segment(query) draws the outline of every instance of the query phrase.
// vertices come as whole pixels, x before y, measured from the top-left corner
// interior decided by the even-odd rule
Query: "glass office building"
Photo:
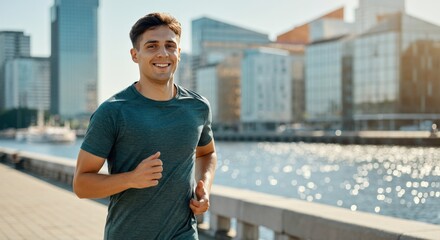
[[[179,85],[188,89],[194,90],[195,88],[194,84],[192,82],[192,76],[191,59],[191,55],[186,53],[181,53],[178,67],[174,75],[174,82]]]
[[[264,44],[269,42],[269,38],[268,35],[219,21],[205,17],[201,17],[203,18],[196,19],[192,21],[192,55],[200,55],[205,54],[206,50],[215,48],[215,45],[209,45],[211,46],[204,45],[208,42],[215,43],[213,42],[224,43],[245,43],[243,44],[255,43]],[[233,45],[229,46],[220,47],[226,50],[231,50],[225,48],[234,47]],[[217,54],[221,54],[221,52],[217,52]]]
[[[440,43],[440,27],[401,13],[388,16],[368,31],[358,37],[354,42],[353,69],[353,83],[354,119],[357,130],[368,129],[389,130],[398,129],[403,126],[417,124],[422,121],[435,121],[440,119],[439,95],[440,89],[439,53]]]
[[[293,96],[292,65],[293,58],[288,51],[284,50],[269,48],[260,48],[245,51],[245,55],[242,62],[241,77],[242,75],[241,86],[241,121],[245,130],[273,130],[281,124],[289,124],[293,122],[292,101]]]
[[[7,61],[5,65],[5,90],[6,88],[5,97],[6,98],[5,105],[6,109],[10,109],[22,107],[48,111],[50,104],[50,63],[49,58],[29,57],[19,57]]]
[[[30,36],[26,36],[23,32],[19,31],[0,31],[0,110],[4,109],[6,101],[5,96],[6,96],[5,87],[5,65],[7,61],[17,57],[30,57]]]
[[[194,73],[198,72],[197,69],[206,65],[220,63],[229,56],[236,54],[241,54],[246,49],[259,47],[264,45],[270,43],[268,35],[216,20],[207,17],[203,17],[192,21],[192,68]],[[197,82],[200,80],[192,79],[196,90],[198,90]],[[192,77],[197,78],[196,74]]]
[[[368,30],[377,24],[382,16],[384,16],[388,14],[403,13],[405,12],[405,0],[359,0],[359,7],[355,10],[356,33],[360,34]]]
[[[211,64],[198,69],[196,73],[197,79],[197,83],[199,86],[198,93],[207,98],[210,103],[213,122],[213,125],[217,123],[219,113],[218,112],[218,99],[217,88],[219,80],[217,74],[217,64]]]
[[[343,66],[341,61],[344,55],[344,49],[347,37],[343,36],[314,42],[307,46],[305,55],[306,61],[305,81],[306,97],[306,121],[318,127],[325,128],[342,128],[341,124],[343,108],[342,95],[342,73]]]
[[[242,57],[238,55],[230,56],[220,63],[203,66],[197,70],[198,92],[209,100],[211,106],[213,121],[213,127],[216,129],[236,129],[239,123],[240,117],[240,61]]]
[[[59,115],[64,118],[88,117],[97,107],[98,58],[98,33],[97,28],[99,0],[56,0],[51,9],[51,113]]]

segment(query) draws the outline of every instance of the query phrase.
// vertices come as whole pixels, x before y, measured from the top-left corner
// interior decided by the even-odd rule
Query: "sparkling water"
[[[440,149],[432,147],[411,147],[360,145],[348,145],[309,143],[266,143],[246,142],[241,143],[217,142],[218,166],[215,179],[215,184],[248,189],[256,191],[314,202],[337,206],[355,211],[361,211],[436,224],[440,224]],[[33,144],[8,140],[0,140],[0,146],[71,158],[75,160],[81,143],[81,139],[74,143],[69,145]]]

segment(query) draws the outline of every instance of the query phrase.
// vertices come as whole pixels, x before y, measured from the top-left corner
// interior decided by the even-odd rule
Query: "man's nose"
[[[157,55],[162,57],[166,57],[170,55],[169,54],[165,46],[163,46],[159,48]]]

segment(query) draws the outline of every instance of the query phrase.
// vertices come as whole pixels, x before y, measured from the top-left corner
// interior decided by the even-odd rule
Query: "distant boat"
[[[76,134],[74,130],[70,129],[70,125],[66,123],[64,127],[56,126],[48,126],[44,124],[44,119],[43,112],[39,110],[38,117],[37,126],[31,126],[25,129],[17,130],[15,137],[16,141],[24,141],[36,143],[68,143],[76,141]]]

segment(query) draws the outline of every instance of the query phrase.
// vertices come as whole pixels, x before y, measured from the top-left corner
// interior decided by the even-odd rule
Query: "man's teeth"
[[[160,67],[166,67],[170,65],[171,64],[159,64],[158,63],[154,64],[155,66]]]

